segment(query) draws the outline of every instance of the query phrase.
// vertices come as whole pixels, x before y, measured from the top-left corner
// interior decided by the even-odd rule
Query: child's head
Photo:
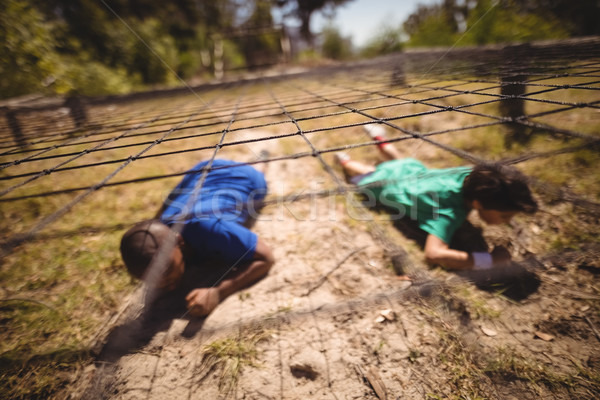
[[[533,197],[523,174],[514,168],[504,166],[500,167],[492,166],[476,166],[463,182],[463,195],[466,202],[473,208],[477,210],[481,218],[488,224],[508,223],[515,214],[522,212],[530,214],[537,211],[537,203]]]
[[[120,248],[123,260],[130,274],[135,277],[162,289],[173,290],[178,284],[184,272],[184,260],[182,250],[183,241],[181,236],[159,221],[155,220],[147,220],[135,225],[125,233],[122,239]],[[165,262],[156,265],[157,271],[149,271],[148,269],[154,258],[159,256],[161,248],[170,252],[169,256],[164,257]]]

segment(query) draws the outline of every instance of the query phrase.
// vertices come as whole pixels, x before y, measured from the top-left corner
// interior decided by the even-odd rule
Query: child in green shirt
[[[470,253],[450,248],[449,244],[455,232],[463,223],[471,210],[476,210],[482,220],[488,224],[497,224],[508,223],[518,212],[533,213],[537,210],[537,203],[533,198],[523,175],[514,168],[493,166],[462,167],[443,169],[428,169],[420,161],[410,158],[403,158],[392,144],[384,142],[384,129],[378,125],[372,125],[365,128],[372,138],[381,142],[377,145],[386,161],[376,166],[372,166],[353,160],[345,153],[336,153],[336,158],[351,181],[361,187],[366,195],[372,197],[379,203],[395,210],[401,215],[415,220],[420,228],[427,233],[424,250],[427,263],[440,264],[450,269],[460,270],[473,269],[487,269],[507,263],[512,259],[507,250],[499,245],[491,253],[483,252],[474,252]]]

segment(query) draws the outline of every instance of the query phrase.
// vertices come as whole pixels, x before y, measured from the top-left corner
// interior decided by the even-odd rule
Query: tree
[[[408,43],[411,46],[449,46],[453,44],[455,36],[457,32],[455,24],[448,21],[455,21],[448,15],[444,9],[437,6],[427,7],[423,6],[418,9],[417,14],[411,15],[404,25],[405,31],[410,35],[410,39]]]
[[[317,11],[321,11],[327,13],[334,13],[336,9],[334,8],[353,0],[275,0],[275,4],[279,7],[287,10],[285,16],[297,18],[301,23],[300,31],[302,35],[307,42],[312,44],[313,40],[313,36],[310,27],[310,20],[312,15]]]
[[[0,16],[0,89],[0,96],[7,97],[38,91],[65,93],[74,91],[84,94],[104,94],[108,91],[130,90],[141,84],[177,83],[176,76],[191,77],[213,69],[214,60],[210,56],[214,49],[215,37],[224,37],[246,23],[250,26],[272,27],[271,8],[275,0],[174,0],[170,1],[148,0],[43,0],[1,0],[3,12]],[[219,42],[225,58],[234,67],[248,65],[247,59],[267,59],[279,51],[279,38],[274,36],[263,36],[250,47],[231,40]],[[252,14],[245,12],[249,9],[255,9]],[[245,61],[242,51],[248,52]]]
[[[0,15],[0,92],[4,98],[38,91],[44,88],[44,82],[51,82],[53,74],[57,72],[58,64],[58,55],[54,48],[54,41],[50,26],[44,22],[42,15],[25,1],[17,0],[5,1],[5,8]]]
[[[559,21],[564,25],[563,28],[569,32],[571,36],[578,36],[599,35],[600,33],[600,3],[596,0],[523,0],[517,3],[523,10],[529,13],[543,13],[548,16]]]
[[[323,37],[322,52],[325,57],[336,60],[341,60],[350,58],[352,54],[351,41],[340,34],[339,30],[332,26],[327,26],[322,33]]]
[[[400,28],[394,28],[390,26],[384,26],[377,35],[368,42],[361,51],[361,55],[365,57],[373,57],[377,56],[401,51],[403,48],[403,43],[402,39],[403,35],[403,30]]]
[[[455,0],[446,0],[442,3],[430,6],[420,6],[415,13],[411,14],[403,25],[405,31],[410,37],[408,44],[414,46],[431,46],[440,45],[449,46],[454,44],[465,45],[481,45],[490,43],[523,42],[545,39],[558,39],[579,34],[572,27],[570,19],[577,20],[574,13],[565,10],[587,10],[590,14],[598,16],[598,10],[591,6],[592,1],[584,0],[568,6],[566,0],[469,0],[459,3]]]
[[[481,45],[494,43],[523,42],[546,39],[558,39],[568,37],[569,34],[559,20],[550,15],[546,15],[546,10],[537,9],[533,12],[521,7],[522,3],[511,0],[503,0],[495,3],[491,0],[479,0],[468,16],[467,23],[467,31],[463,39],[463,44]]]
[[[258,67],[276,63],[281,53],[280,38],[280,32],[273,29],[273,18],[271,12],[271,2],[268,0],[255,0],[250,17],[242,24],[241,29],[248,33],[236,38],[236,42],[239,43],[239,47],[243,52],[246,66],[250,68]]]

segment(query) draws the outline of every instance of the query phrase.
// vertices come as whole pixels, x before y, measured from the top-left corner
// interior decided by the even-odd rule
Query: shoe
[[[334,154],[334,157],[337,163],[341,164],[339,165],[343,165],[346,163],[350,161],[350,157],[347,153],[343,152],[338,152]]]
[[[376,140],[380,140],[385,138],[386,137],[385,128],[378,124],[370,124],[368,125],[363,126],[363,127],[366,132],[372,139]]]

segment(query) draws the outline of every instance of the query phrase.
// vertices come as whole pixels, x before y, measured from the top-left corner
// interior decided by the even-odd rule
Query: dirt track
[[[225,300],[206,320],[185,318],[185,310],[168,302],[154,311],[151,319],[136,318],[140,300],[134,300],[112,331],[95,367],[88,369],[73,394],[73,398],[148,399],[282,399],[475,398],[513,399],[564,398],[596,398],[599,384],[581,370],[598,371],[600,355],[596,334],[600,321],[586,310],[598,300],[593,283],[594,261],[577,258],[577,253],[527,263],[528,270],[519,269],[517,280],[531,284],[519,292],[517,301],[496,293],[499,287],[475,285],[442,270],[429,270],[422,264],[420,251],[410,250],[411,268],[419,280],[407,281],[394,275],[389,256],[368,225],[348,217],[350,212],[343,198],[333,201],[332,197],[266,207],[254,230],[273,248],[277,262],[267,278],[250,288]],[[320,180],[324,172],[313,164],[300,171],[292,159],[270,164],[266,177],[275,194],[294,191],[293,182],[305,179]],[[211,356],[208,347],[230,353]],[[509,240],[492,234],[488,242]],[[404,240],[410,249],[417,247],[398,236],[393,240]]]

